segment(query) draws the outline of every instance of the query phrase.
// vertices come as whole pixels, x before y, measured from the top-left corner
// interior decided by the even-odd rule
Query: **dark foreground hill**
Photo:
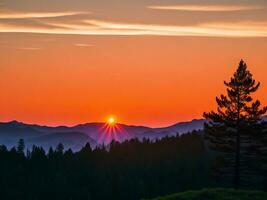
[[[36,147],[24,154],[22,149],[8,149],[0,144],[0,170],[1,174],[0,183],[0,199],[7,200],[103,200],[139,200],[143,198],[151,198],[176,192],[180,192],[192,189],[198,189],[210,187],[219,187],[210,179],[210,162],[212,157],[207,154],[202,138],[201,133],[190,133],[179,136],[166,137],[156,141],[132,139],[121,143],[113,142],[108,147],[102,146],[92,149],[87,145],[77,152],[73,152],[70,150],[65,151],[59,148],[46,152],[41,148]],[[49,141],[51,138],[44,137],[43,142]]]
[[[266,200],[267,198],[267,193],[265,192],[258,191],[244,190],[224,189],[202,189],[204,190],[190,191],[184,192],[156,198],[152,199],[155,200]]]
[[[102,146],[92,149],[88,144],[80,150],[76,152],[69,150],[65,151],[61,148],[51,149],[47,152],[37,146],[33,148],[25,154],[22,148],[17,148],[8,149],[4,146],[0,146],[0,169],[1,175],[0,182],[1,200],[47,200],[49,199],[64,200],[132,200],[149,199],[170,194],[182,192],[190,190],[199,190],[203,188],[227,188],[232,187],[231,183],[218,182],[212,177],[214,158],[214,154],[206,148],[201,131],[181,135],[162,138],[153,142],[147,139],[142,141],[135,139],[128,140],[121,143],[117,142],[113,142],[108,146]],[[257,193],[241,193],[237,195],[232,194],[229,190],[221,192],[216,190],[207,191],[202,191],[183,193],[162,198],[160,199],[195,200],[246,200],[250,199],[262,200],[267,198],[263,198]],[[262,172],[257,182],[246,186],[246,188],[267,191],[267,172]],[[50,136],[41,139],[46,142],[51,140]]]

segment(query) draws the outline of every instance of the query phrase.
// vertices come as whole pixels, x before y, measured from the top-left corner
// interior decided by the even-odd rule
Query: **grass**
[[[166,196],[155,198],[150,200],[267,200],[267,193],[259,191],[245,190],[224,189],[217,188],[219,189],[205,189],[194,191],[190,191],[179,193],[174,194]]]

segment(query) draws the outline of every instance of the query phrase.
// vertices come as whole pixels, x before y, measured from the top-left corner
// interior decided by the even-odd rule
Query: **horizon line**
[[[81,125],[92,124],[105,124],[108,122],[101,121],[103,122],[99,121],[85,122],[77,123],[73,125],[60,124],[56,125],[52,125],[39,123],[27,122],[14,119],[15,120],[0,121],[0,125],[2,123],[8,124],[9,123],[15,123],[27,125],[37,126],[52,127],[50,128],[65,127],[70,128]],[[155,128],[163,128],[170,127],[177,124],[182,123],[186,123],[194,121],[205,120],[204,118],[193,118],[190,120],[184,120],[178,121],[169,125],[157,126],[140,125],[136,124],[120,123],[121,122],[115,123],[119,125],[132,126],[138,127]]]

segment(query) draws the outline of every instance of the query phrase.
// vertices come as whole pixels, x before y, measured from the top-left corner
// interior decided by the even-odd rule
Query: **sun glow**
[[[116,122],[115,117],[109,117],[107,121],[107,123],[111,126],[115,125]]]
[[[113,115],[106,116],[105,123],[99,128],[98,133],[95,139],[97,140],[98,144],[109,144],[112,140],[120,142],[131,138],[130,134],[128,132],[125,128],[125,127],[118,123],[118,119],[117,117]]]

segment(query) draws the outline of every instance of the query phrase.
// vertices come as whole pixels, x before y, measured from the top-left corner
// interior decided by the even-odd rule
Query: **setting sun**
[[[108,124],[110,125],[114,125],[116,120],[115,119],[114,117],[109,117],[108,120]]]

